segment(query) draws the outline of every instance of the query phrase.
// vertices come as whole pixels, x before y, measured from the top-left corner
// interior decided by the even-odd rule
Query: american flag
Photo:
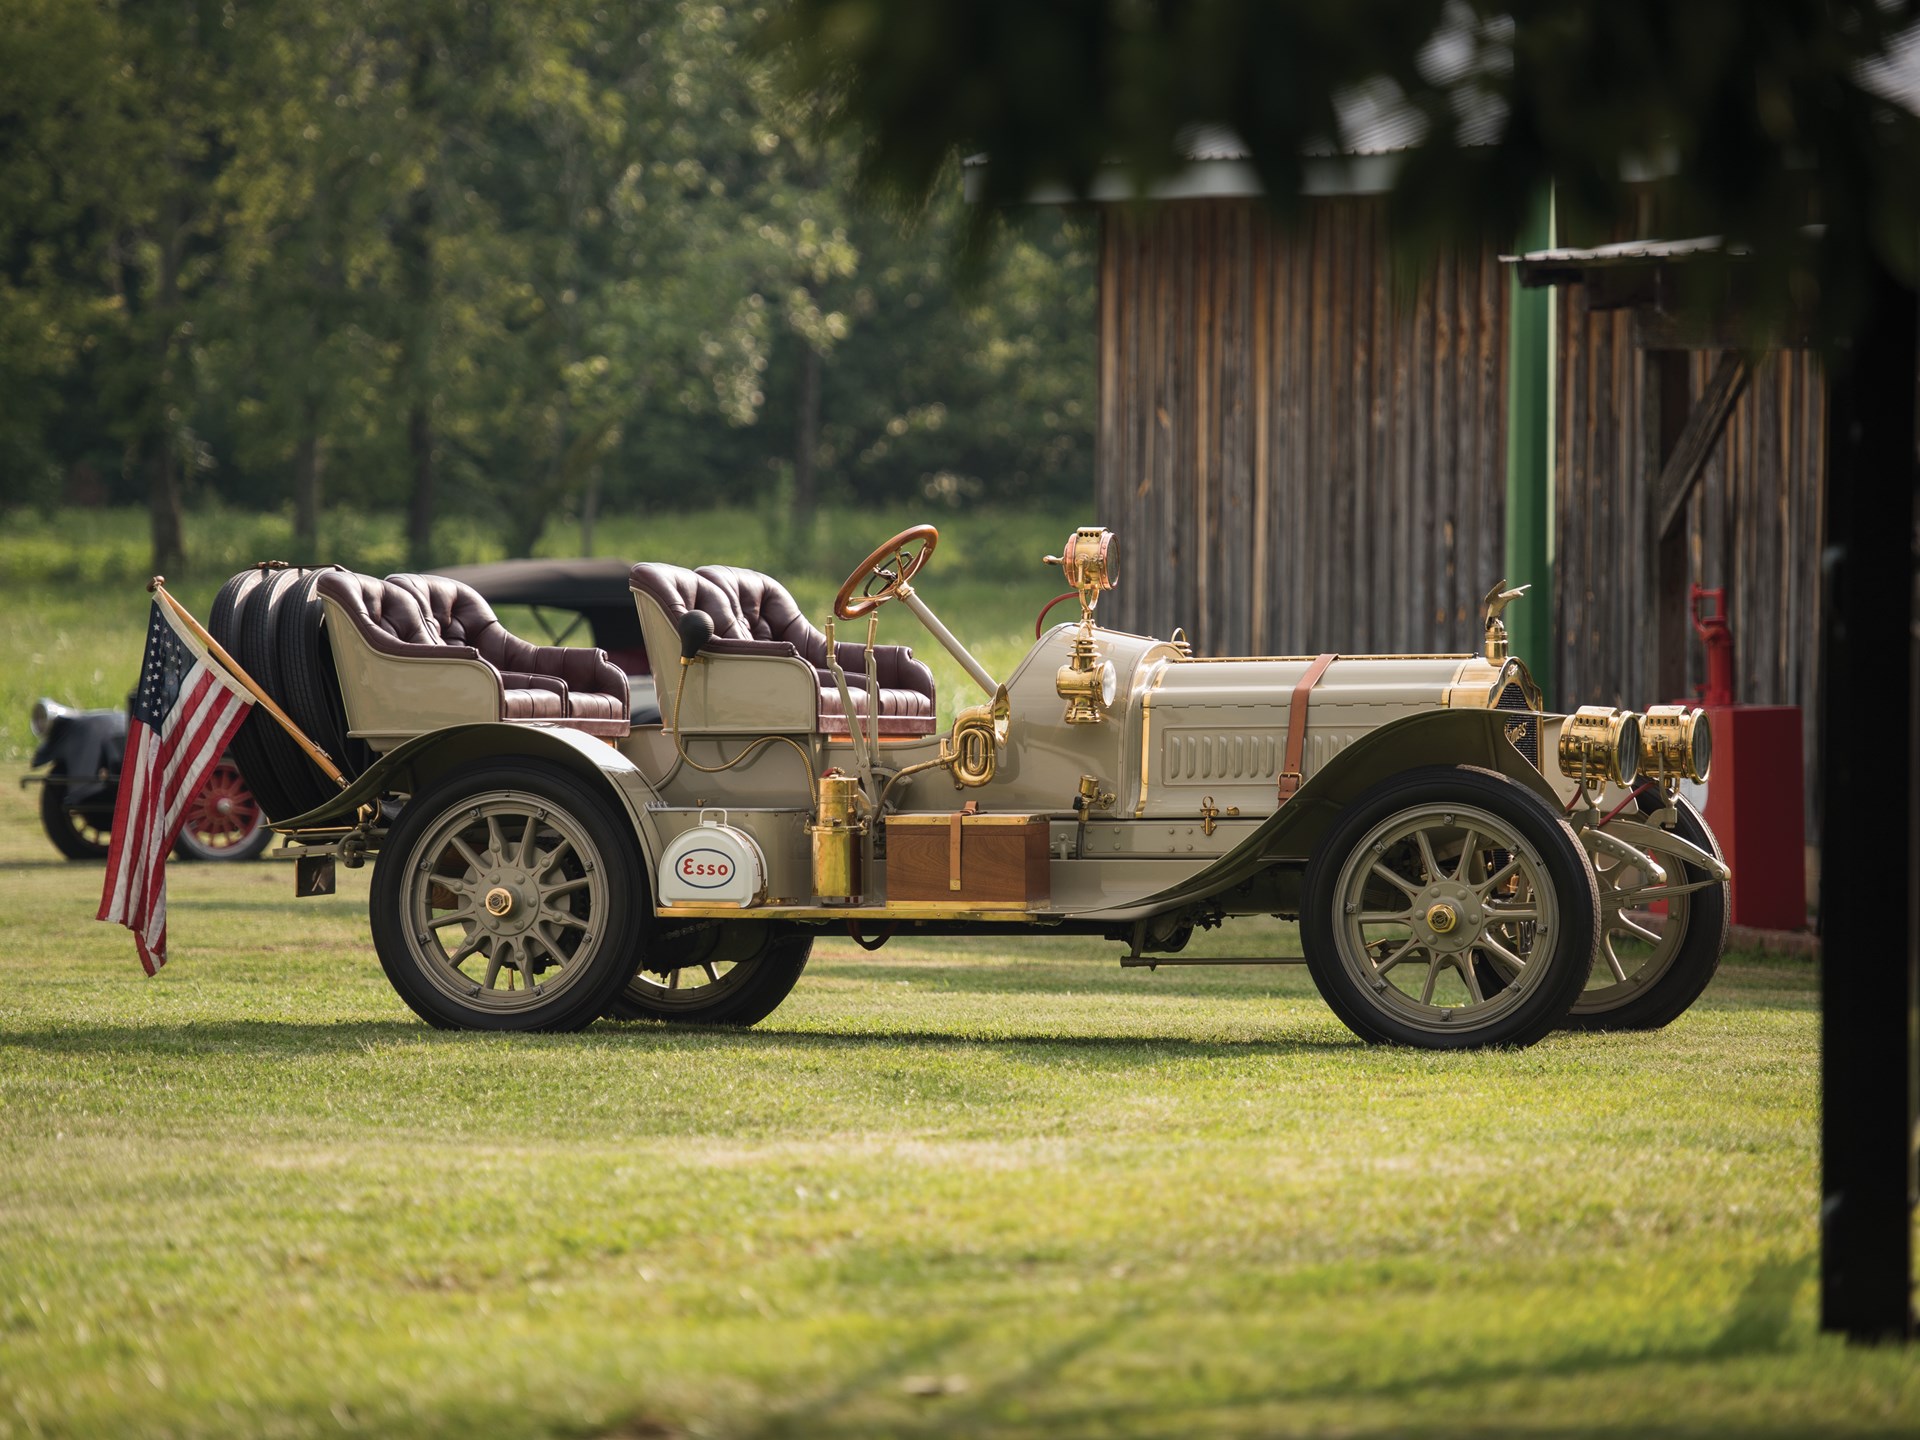
[[[157,598],[152,607],[139,686],[130,703],[130,719],[98,920],[121,923],[133,932],[142,965],[151,977],[166,960],[165,861],[182,827],[187,806],[251,709],[250,697]]]

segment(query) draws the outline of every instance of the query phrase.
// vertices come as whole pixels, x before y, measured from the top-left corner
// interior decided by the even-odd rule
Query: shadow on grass
[[[1505,1424],[1491,1415],[1446,1420],[1419,1414],[1423,1401],[1444,1393],[1606,1374],[1626,1376],[1643,1367],[1701,1365],[1788,1353],[1799,1348],[1790,1335],[1793,1301],[1813,1274],[1814,1256],[1769,1259],[1755,1270],[1716,1334],[1694,1343],[1633,1352],[1590,1345],[1542,1360],[1531,1352],[1490,1359],[1477,1356],[1457,1365],[1372,1384],[1347,1372],[1303,1385],[1282,1385],[1209,1401],[1156,1402],[1117,1396],[1110,1402],[1072,1407],[1052,1406],[1047,1399],[1070,1369],[1154,1313],[1142,1305],[1086,1325],[1031,1356],[1020,1368],[976,1390],[941,1396],[921,1415],[902,1422],[895,1407],[907,1376],[936,1362],[964,1369],[965,1356],[945,1347],[960,1337],[945,1333],[845,1381],[832,1391],[771,1414],[749,1433],[761,1437],[830,1433],[856,1437],[921,1433],[1032,1436],[1111,1433],[1248,1433],[1246,1421],[1226,1421],[1233,1413],[1324,1401],[1410,1403],[1415,1409],[1408,1419],[1379,1427],[1340,1425],[1339,1434],[1356,1436],[1527,1434],[1547,1438],[1624,1434],[1666,1440],[1729,1433],[1712,1419],[1649,1425],[1643,1418],[1586,1418],[1561,1425]],[[1764,1439],[1809,1433],[1804,1422],[1783,1422],[1777,1426],[1743,1424],[1739,1433]],[[864,1397],[886,1402],[884,1419],[836,1413]],[[1847,1427],[1852,1436],[1910,1436],[1910,1427],[1894,1423],[1878,1429]]]
[[[1311,987],[1304,963],[1270,967],[1236,966],[1214,969],[1198,966],[1166,967],[1156,972],[1120,968],[1118,951],[1078,955],[1051,955],[1026,958],[997,953],[993,963],[972,964],[945,956],[936,961],[904,957],[895,963],[826,957],[808,972],[833,981],[893,986],[907,981],[924,992],[997,993],[1060,992],[1144,995],[1156,984],[1172,994],[1242,994],[1252,997],[1270,994],[1278,983],[1291,975],[1296,990]]]
[[[1106,1057],[1143,1063],[1180,1059],[1237,1058],[1364,1050],[1359,1041],[1300,1036],[1199,1040],[1172,1034],[1072,1034],[1045,1030],[976,1032],[915,1030],[831,1031],[761,1027],[754,1030],[604,1023],[583,1034],[496,1034],[438,1030],[418,1022],[398,1019],[327,1022],[244,1020],[79,1025],[27,1031],[0,1031],[0,1046],[58,1055],[113,1055],[119,1062],[146,1056],[251,1050],[270,1055],[342,1053],[403,1044],[487,1052],[505,1046],[561,1051],[741,1054],[802,1051],[991,1050],[1028,1059]]]

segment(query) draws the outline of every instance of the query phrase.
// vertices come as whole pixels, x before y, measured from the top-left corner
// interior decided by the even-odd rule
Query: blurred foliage
[[[256,3],[6,0],[0,56],[0,391],[0,508],[153,501],[150,565],[177,566],[164,523],[212,504],[282,515],[288,555],[335,557],[368,511],[416,511],[407,547],[415,559],[455,559],[470,532],[524,554],[563,516],[589,546],[596,516],[716,504],[786,506],[805,434],[821,504],[1078,498],[1091,490],[1093,263],[1086,227],[1044,211],[965,289],[950,264],[966,215],[956,178],[907,216],[855,204],[855,158],[753,47],[767,11],[686,0],[260,0]],[[801,358],[819,356],[812,424],[802,425]],[[229,548],[196,520],[188,545],[215,554]],[[811,528],[811,516],[784,517],[789,543]]]
[[[867,183],[907,202],[941,192],[954,156],[987,152],[978,181],[989,201],[1015,205],[1043,186],[1085,196],[1103,171],[1145,186],[1180,169],[1196,124],[1227,126],[1243,141],[1271,204],[1298,208],[1310,170],[1355,145],[1354,117],[1397,115],[1392,193],[1396,240],[1415,251],[1448,242],[1509,244],[1545,185],[1552,183],[1563,229],[1585,234],[1631,223],[1647,202],[1666,235],[1725,234],[1774,271],[1764,291],[1818,311],[1840,335],[1856,321],[1870,256],[1911,279],[1920,220],[1920,121],[1912,112],[1918,0],[1212,0],[975,0],[965,5],[858,0],[792,0],[776,24],[776,40],[793,54],[797,78],[860,143]],[[976,239],[992,228],[994,210],[975,211]],[[1802,243],[1809,221],[1825,226],[1812,245]]]

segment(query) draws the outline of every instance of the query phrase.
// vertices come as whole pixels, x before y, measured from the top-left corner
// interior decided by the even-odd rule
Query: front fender
[[[352,824],[360,807],[390,796],[408,797],[428,789],[447,776],[491,760],[541,760],[558,765],[603,790],[632,824],[650,872],[659,851],[658,836],[645,807],[658,798],[635,764],[603,739],[563,727],[537,727],[497,722],[483,722],[444,728],[412,739],[381,756],[347,787],[307,813],[274,823],[273,830],[288,834]]]
[[[1338,753],[1317,771],[1288,802],[1211,865],[1176,886],[1123,907],[1130,913],[1163,910],[1204,899],[1239,885],[1276,863],[1307,860],[1352,801],[1372,786],[1399,772],[1429,765],[1465,765],[1494,770],[1526,786],[1557,813],[1563,808],[1549,783],[1508,740],[1506,728],[1516,717],[1514,712],[1471,709],[1444,709],[1410,716],[1380,727]]]
[[[96,777],[102,770],[117,774],[123,760],[129,721],[124,711],[104,709],[65,713],[54,719],[34,752],[30,765],[37,767],[51,762],[61,771],[70,776]]]

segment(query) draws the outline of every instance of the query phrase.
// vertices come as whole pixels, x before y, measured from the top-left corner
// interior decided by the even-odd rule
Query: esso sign
[[[723,887],[735,874],[737,867],[716,849],[699,849],[686,853],[678,862],[677,873],[682,880],[699,888],[713,889]]]
[[[658,875],[658,900],[663,906],[686,905],[723,905],[743,908],[761,903],[766,893],[766,865],[760,847],[746,831],[703,817],[700,824],[674,838],[662,853]]]

